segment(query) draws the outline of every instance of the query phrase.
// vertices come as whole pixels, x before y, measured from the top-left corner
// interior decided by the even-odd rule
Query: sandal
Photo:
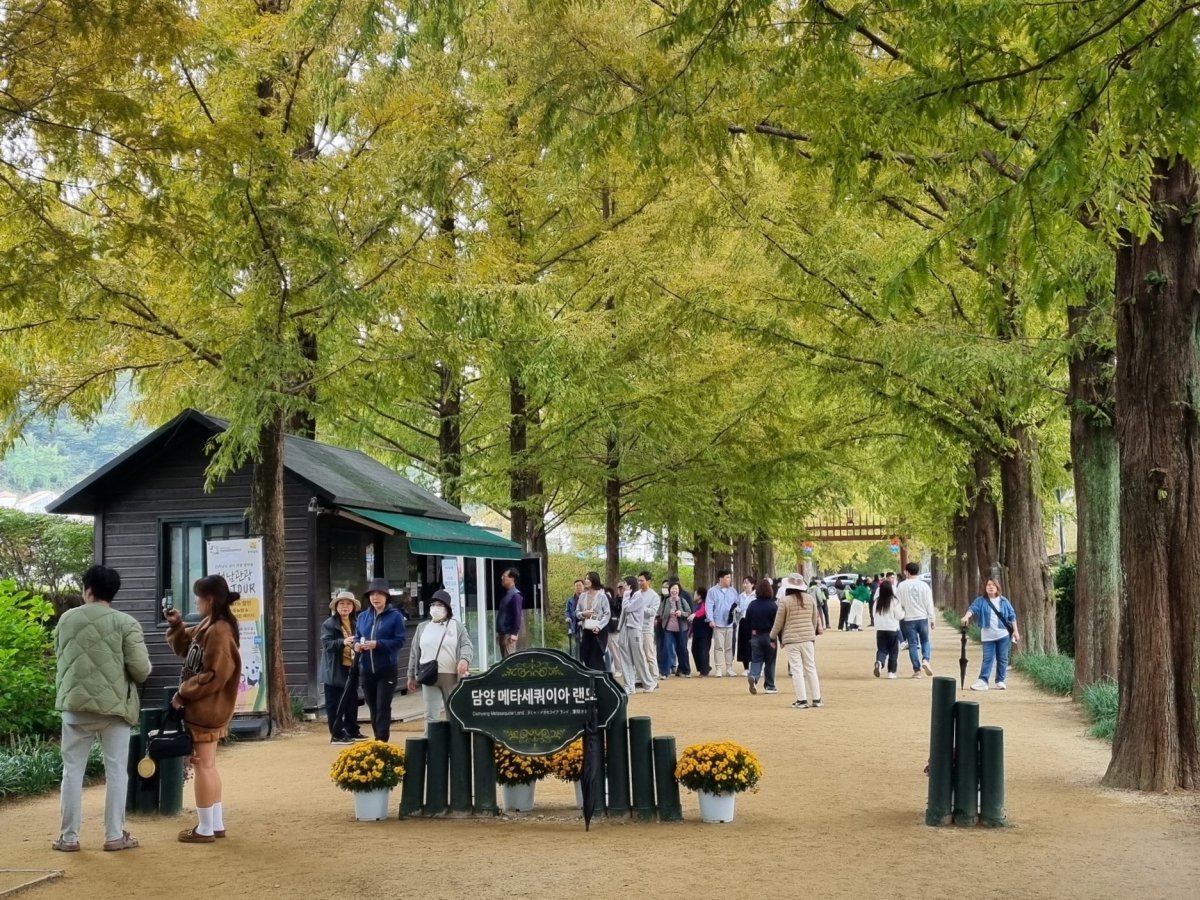
[[[61,837],[52,843],[52,849],[61,852],[77,852],[81,849],[78,841],[66,841]]]
[[[127,831],[123,831],[121,837],[117,839],[105,842],[102,848],[106,851],[118,851],[136,848],[140,846],[139,841],[131,836]]]

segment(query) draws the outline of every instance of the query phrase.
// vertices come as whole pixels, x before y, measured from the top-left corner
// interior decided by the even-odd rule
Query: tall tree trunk
[[[1015,441],[1016,447],[1000,459],[1000,467],[1004,509],[1002,529],[1007,580],[1004,591],[1016,608],[1025,648],[1033,652],[1055,653],[1056,649],[1055,617],[1051,576],[1047,559],[1042,506],[1037,479],[1037,441],[1027,425],[1015,425],[1009,436]]]
[[[694,553],[694,565],[693,582],[696,587],[707,587],[713,583],[713,571],[711,546],[708,540],[699,540],[696,545]]]
[[[732,567],[735,577],[735,582],[739,582],[744,577],[755,577],[755,565],[752,540],[749,536],[741,536],[736,539]]]
[[[616,432],[611,432],[608,439],[606,461],[606,472],[604,493],[605,505],[605,536],[606,558],[605,573],[606,585],[614,587],[620,576],[621,562],[620,551],[621,501],[622,484],[619,475],[620,453]]]
[[[437,472],[441,487],[442,499],[454,506],[461,508],[462,456],[462,437],[461,428],[462,394],[461,379],[458,372],[444,363],[437,363],[436,370],[440,383],[440,398],[438,404],[438,447]]]
[[[526,554],[533,552],[534,534],[537,522],[531,515],[531,505],[541,493],[538,475],[528,464],[528,430],[529,422],[528,399],[518,376],[512,375],[509,380],[510,406],[509,438],[510,452],[510,538],[521,545]],[[544,513],[542,525],[544,530]]]
[[[984,582],[990,577],[998,577],[1000,573],[1000,518],[991,487],[993,463],[991,456],[983,451],[977,451],[973,461],[975,475],[971,493],[971,503],[969,518],[973,541],[972,566],[969,573],[970,581],[964,586],[968,606],[975,596],[982,595]]]
[[[933,553],[931,557],[931,587],[934,596],[935,604],[945,608],[953,608],[949,588],[949,574],[946,568],[946,561],[939,553]]]
[[[284,441],[283,416],[281,411],[260,429],[258,440],[259,455],[252,468],[250,515],[251,534],[261,537],[263,543],[264,577],[266,582],[265,619],[269,637],[266,643],[268,686],[268,711],[276,729],[288,728],[294,723],[283,652],[284,606],[286,584],[283,475],[284,471]]]
[[[764,532],[759,531],[755,545],[756,575],[758,579],[774,577],[776,568],[775,549],[770,537]],[[802,565],[803,557],[801,553],[798,568]]]
[[[1075,694],[1078,699],[1084,687],[1104,677],[1117,677],[1121,575],[1119,506],[1120,500],[1119,457],[1114,418],[1114,357],[1111,349],[1089,335],[1089,330],[1101,327],[1101,317],[1108,314],[1095,299],[1088,306],[1068,307],[1069,335],[1073,342],[1070,370],[1069,402],[1071,423],[1071,452],[1078,526],[1074,626]]]
[[[977,569],[974,554],[976,546],[968,515],[960,513],[955,516],[952,531],[954,540],[951,577],[952,597],[952,606],[960,615],[965,614],[971,600],[971,585],[975,582]]]
[[[668,532],[667,553],[667,570],[669,575],[677,575],[679,570],[680,542],[676,533],[673,529]]]
[[[1149,791],[1200,789],[1200,746],[1197,717],[1197,637],[1200,618],[1200,429],[1196,414],[1200,396],[1200,238],[1195,215],[1200,201],[1200,179],[1187,159],[1156,160],[1151,199],[1156,232],[1140,242],[1128,235],[1117,253],[1117,426],[1120,462],[1120,539],[1125,585],[1121,598],[1119,716],[1105,785]]]

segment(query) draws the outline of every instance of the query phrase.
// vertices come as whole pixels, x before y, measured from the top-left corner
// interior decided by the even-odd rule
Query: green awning
[[[453,557],[460,556],[510,560],[520,560],[524,555],[519,544],[483,528],[460,522],[350,507],[345,508],[354,514],[404,533],[408,536],[410,551],[415,554]]]

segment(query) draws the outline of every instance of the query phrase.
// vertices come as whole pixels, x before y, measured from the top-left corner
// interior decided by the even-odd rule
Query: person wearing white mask
[[[466,628],[453,617],[451,598],[446,590],[437,590],[430,601],[430,619],[418,625],[408,663],[407,678],[408,691],[413,694],[418,687],[417,674],[421,665],[437,659],[437,680],[435,684],[420,684],[425,707],[426,734],[430,723],[444,719],[449,697],[461,678],[467,676],[473,657],[473,647]]]

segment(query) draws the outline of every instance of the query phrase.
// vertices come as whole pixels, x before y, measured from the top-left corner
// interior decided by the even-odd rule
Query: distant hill
[[[22,437],[0,461],[0,490],[25,495],[44,490],[62,492],[139,440],[147,431],[146,424],[132,419],[133,395],[123,390],[93,424],[85,426],[65,412],[52,419],[36,419],[26,430]]]

